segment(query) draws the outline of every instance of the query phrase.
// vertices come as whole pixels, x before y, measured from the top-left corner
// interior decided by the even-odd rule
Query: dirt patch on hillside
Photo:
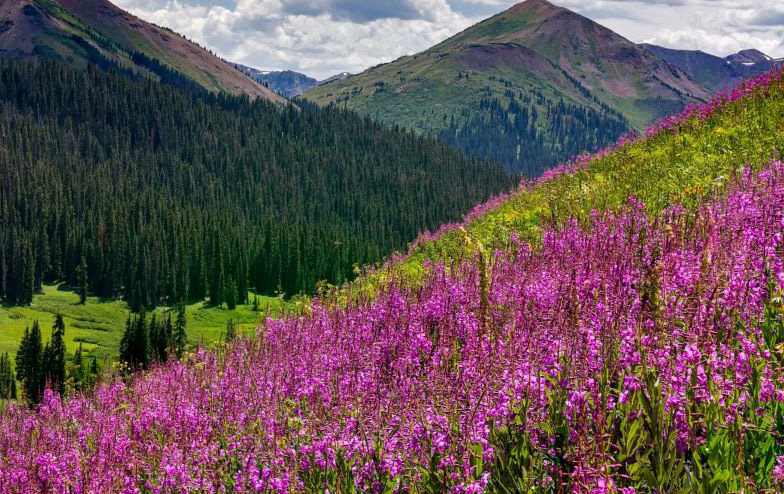
[[[553,68],[551,64],[532,49],[515,43],[491,43],[489,44],[471,44],[462,49],[457,56],[458,65],[463,70],[480,72],[503,67],[520,67],[535,73],[552,72]]]

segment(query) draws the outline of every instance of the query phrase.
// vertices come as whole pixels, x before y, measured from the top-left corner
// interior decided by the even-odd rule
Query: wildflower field
[[[0,417],[0,491],[76,493],[262,492],[493,493],[663,493],[778,492],[784,485],[784,164],[779,159],[784,131],[782,113],[784,90],[781,72],[773,72],[672,119],[596,158],[583,158],[513,196],[481,207],[462,225],[453,226],[413,247],[410,255],[360,283],[314,302],[308,315],[269,320],[252,336],[201,350],[128,379],[107,381],[92,394],[60,398],[50,392],[38,410],[8,405]],[[641,185],[634,153],[668,156],[690,148],[673,145],[718,132],[737,136],[699,144],[716,152],[688,169],[649,166],[651,182]],[[746,150],[744,123],[770,126],[774,140],[763,134]],[[599,170],[614,165],[613,176]]]

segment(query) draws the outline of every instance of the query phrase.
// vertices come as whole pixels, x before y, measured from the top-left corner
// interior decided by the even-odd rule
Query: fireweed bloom
[[[454,270],[431,264],[425,287],[413,292],[390,287],[373,302],[357,302],[344,309],[326,309],[315,303],[309,316],[269,321],[256,335],[215,351],[200,350],[187,362],[171,362],[129,380],[106,383],[90,396],[76,396],[63,401],[49,392],[37,412],[10,406],[0,420],[0,484],[2,492],[161,492],[184,491],[291,492],[317,486],[319,472],[341,472],[364,491],[380,491],[385,482],[405,487],[428,481],[427,469],[434,468],[450,492],[482,492],[489,483],[497,446],[491,431],[518,418],[525,403],[522,431],[538,449],[555,451],[555,438],[541,425],[558,418],[568,430],[572,482],[587,492],[630,492],[597,444],[603,422],[648,386],[644,369],[655,370],[665,412],[671,416],[680,452],[704,441],[706,429],[686,413],[691,404],[717,403],[727,416],[716,419],[729,424],[751,404],[761,409],[779,399],[784,388],[778,362],[767,350],[758,323],[772,294],[784,284],[784,165],[776,161],[760,174],[743,173],[726,197],[689,212],[675,206],[656,219],[647,218],[643,205],[633,199],[619,213],[595,214],[588,226],[572,222],[561,229],[545,232],[541,249],[517,242],[515,250],[494,253],[492,263],[465,262]],[[563,392],[562,418],[553,417],[552,395]],[[782,479],[782,460],[780,456],[771,477]],[[755,378],[760,383],[756,397],[747,383]]]
[[[776,160],[760,173],[740,172],[721,197],[692,211],[675,205],[652,219],[634,197],[619,212],[595,213],[581,225],[576,221],[543,232],[542,245],[535,249],[513,236],[509,250],[480,254],[454,267],[429,263],[425,282],[415,290],[391,283],[374,300],[350,300],[345,308],[328,308],[315,301],[308,315],[267,321],[254,336],[189,355],[130,378],[103,383],[93,394],[62,399],[49,392],[38,410],[9,405],[0,416],[0,492],[22,493],[185,492],[344,492],[352,485],[362,492],[403,492],[425,485],[439,492],[478,493],[492,488],[500,459],[509,457],[501,437],[512,438],[538,461],[527,484],[534,489],[568,485],[573,492],[635,492],[632,465],[657,444],[673,444],[668,453],[693,458],[716,435],[731,429],[737,437],[758,433],[784,398],[781,341],[767,330],[781,320],[780,292],[784,282],[784,165]],[[719,105],[744,97],[742,87],[719,97],[715,102],[659,124],[653,132],[677,132],[694,118],[708,118]],[[648,427],[652,439],[620,463],[621,439]],[[773,442],[777,449],[768,478],[784,481],[781,444]]]

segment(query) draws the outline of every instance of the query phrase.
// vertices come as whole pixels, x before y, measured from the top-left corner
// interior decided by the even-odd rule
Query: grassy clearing
[[[66,326],[66,343],[69,354],[73,354],[81,342],[88,357],[96,356],[99,360],[112,359],[117,355],[129,310],[125,301],[107,300],[90,297],[85,305],[80,305],[78,295],[72,291],[59,288],[48,284],[41,294],[35,295],[32,305],[28,307],[13,306],[6,304],[0,305],[0,353],[15,354],[25,329],[38,319],[46,342],[49,337],[56,313],[62,313]],[[259,296],[259,305],[262,310],[254,312],[251,305],[238,306],[235,310],[214,307],[202,302],[189,304],[186,308],[188,338],[191,343],[208,343],[221,338],[229,319],[236,321],[238,331],[247,331],[259,326],[266,313],[276,314],[293,305],[280,299]],[[162,306],[154,312],[160,316],[171,309]],[[251,294],[251,302],[256,294]]]

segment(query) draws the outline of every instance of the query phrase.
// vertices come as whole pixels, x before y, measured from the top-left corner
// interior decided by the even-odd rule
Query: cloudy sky
[[[358,72],[370,66],[423,50],[473,24],[514,4],[515,0],[113,0],[117,4],[144,19],[168,27],[210,48],[224,58],[264,70],[296,70],[321,79],[342,71]],[[784,57],[784,0],[552,0],[557,4],[574,10],[610,28],[636,42],[649,42],[669,47],[697,49],[723,56],[745,48],[757,48],[775,57]]]

